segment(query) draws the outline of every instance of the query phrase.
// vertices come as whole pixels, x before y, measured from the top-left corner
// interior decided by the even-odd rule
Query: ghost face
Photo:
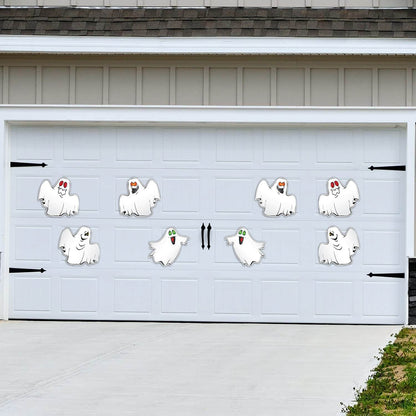
[[[336,178],[332,178],[328,180],[328,190],[329,194],[332,194],[336,199],[340,193],[340,181]]]
[[[129,180],[129,190],[130,194],[134,194],[133,195],[137,193],[139,189],[139,182],[138,178],[133,178]]]
[[[169,229],[168,232],[168,236],[169,234],[170,241],[172,245],[175,245],[176,241],[176,231],[173,229]]]
[[[342,247],[339,240],[340,240],[340,235],[343,237],[341,234],[340,230],[336,227],[330,227],[327,232],[328,241],[330,245],[332,245],[335,250],[340,250],[343,248]]]
[[[286,190],[287,184],[286,180],[283,178],[278,178],[275,183],[276,185],[276,189],[279,194],[286,194]]]
[[[244,228],[242,228],[238,230],[238,237],[239,245],[242,245],[244,242],[245,237],[247,233],[247,230]]]
[[[89,244],[91,236],[91,230],[87,227],[81,227],[77,233],[75,237],[76,243],[76,249],[78,250],[82,250],[86,247],[85,246]]]
[[[69,192],[70,182],[67,178],[60,178],[55,188],[57,189],[58,195],[62,198]]]

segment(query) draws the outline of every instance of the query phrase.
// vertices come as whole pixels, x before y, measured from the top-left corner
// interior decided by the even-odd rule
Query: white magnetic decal
[[[330,178],[327,183],[328,191],[328,195],[321,194],[319,198],[319,213],[328,216],[332,214],[336,216],[348,216],[351,214],[351,210],[360,198],[358,188],[356,184],[353,180],[349,180],[345,188],[338,178]]]
[[[235,235],[226,237],[225,238],[228,244],[233,246],[234,252],[237,258],[242,264],[246,266],[250,266],[254,263],[259,263],[264,255],[265,254],[261,251],[264,247],[265,243],[263,242],[259,242],[253,239],[246,228],[243,227],[238,229]]]
[[[45,209],[48,216],[60,216],[64,215],[70,216],[78,213],[79,209],[79,198],[77,194],[70,195],[70,188],[71,184],[69,178],[62,177],[57,182],[53,188],[48,180],[44,180],[41,185],[39,190],[38,197]]]
[[[91,235],[91,229],[83,225],[74,236],[70,229],[66,228],[62,231],[59,242],[59,247],[64,255],[67,257],[67,263],[74,265],[79,265],[84,263],[91,264],[99,262],[100,250],[98,243],[90,243]]]
[[[142,185],[138,178],[130,178],[127,185],[129,193],[128,195],[121,195],[119,199],[119,207],[120,213],[124,215],[149,216],[152,214],[152,209],[160,198],[160,194],[158,186],[154,180],[150,179],[147,184],[146,187]]]
[[[261,180],[257,186],[255,198],[264,210],[264,215],[269,216],[278,216],[282,214],[286,216],[295,214],[296,210],[296,197],[293,195],[287,195],[288,181],[284,178],[278,178],[270,188],[266,180]]]
[[[333,226],[328,228],[327,233],[328,244],[321,243],[318,250],[319,262],[328,265],[332,263],[340,265],[345,265],[350,264],[352,260],[351,258],[356,252],[359,247],[359,242],[357,233],[353,228],[349,228],[344,236],[338,227]]]
[[[164,266],[168,266],[175,262],[181,250],[182,245],[186,244],[189,238],[186,236],[179,235],[176,230],[177,229],[171,227],[167,229],[163,235],[160,240],[153,242],[149,242],[152,251],[150,255],[155,263],[159,263]]]

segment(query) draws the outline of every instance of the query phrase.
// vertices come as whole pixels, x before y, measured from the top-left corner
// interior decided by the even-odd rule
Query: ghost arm
[[[73,246],[73,242],[74,238],[71,232],[68,228],[67,228],[62,231],[59,242],[59,247],[64,255],[68,257],[69,256],[69,252],[72,246]]]
[[[353,180],[351,180],[347,183],[346,190],[348,193],[351,204],[354,205],[359,199],[359,193],[358,188],[356,184]]]
[[[44,180],[41,185],[39,191],[38,195],[38,199],[47,207],[48,207],[51,194],[53,190],[52,186],[48,180]]]
[[[318,252],[319,258],[320,263],[329,264],[336,261],[334,253],[333,247],[328,244],[321,243],[319,246]]]
[[[267,199],[268,196],[271,190],[266,181],[263,178],[257,186],[255,198],[259,203],[261,207],[265,207]]]
[[[96,243],[92,244],[90,244],[87,248],[86,252],[85,261],[87,264],[96,263],[99,261],[100,252],[99,245]]]
[[[187,244],[188,238],[189,237],[177,235],[176,238],[178,243],[182,245],[183,245]]]
[[[154,207],[158,199],[159,201],[160,199],[160,194],[159,189],[157,184],[154,180],[150,179],[147,184],[145,190],[151,207]]]
[[[129,196],[125,195],[121,195],[119,199],[119,209],[121,214],[126,215],[131,215],[132,213],[132,206],[131,199]]]
[[[78,213],[79,209],[79,199],[78,195],[74,195],[76,194],[68,196],[65,202],[65,213],[68,215],[73,215]]]
[[[329,216],[333,211],[332,207],[329,205],[331,205],[330,201],[330,197],[331,196],[322,194],[319,198],[319,210],[320,214],[326,215]]]
[[[225,239],[228,245],[236,244],[237,242],[237,236],[233,235],[235,236],[231,236],[225,237]]]
[[[354,254],[359,247],[359,241],[358,236],[355,230],[351,228],[349,228],[345,236],[344,240],[347,244],[346,245],[350,253],[350,254]]]

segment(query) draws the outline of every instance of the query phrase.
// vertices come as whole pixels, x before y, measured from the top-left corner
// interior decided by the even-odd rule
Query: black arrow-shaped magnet
[[[201,246],[203,250],[205,248],[204,239],[204,235],[205,227],[204,223],[202,223],[201,228],[201,240],[202,242]]]
[[[210,222],[207,227],[207,246],[208,250],[209,250],[211,246],[210,243],[210,235],[211,227]]]

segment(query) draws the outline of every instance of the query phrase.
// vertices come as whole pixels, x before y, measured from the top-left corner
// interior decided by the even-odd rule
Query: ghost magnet
[[[287,191],[288,181],[284,178],[278,178],[270,188],[266,180],[261,180],[257,186],[255,198],[264,210],[264,215],[269,216],[278,216],[282,214],[286,216],[294,214],[296,211],[296,197],[293,195],[287,195]]]
[[[43,181],[39,189],[38,198],[46,210],[46,214],[50,216],[60,216],[64,215],[70,216],[78,213],[79,209],[79,198],[77,194],[70,195],[70,180],[62,176],[57,182],[53,188],[48,180]]]
[[[360,198],[358,188],[356,184],[353,180],[349,180],[345,188],[338,178],[330,178],[327,183],[328,195],[322,194],[319,198],[319,213],[328,216],[332,214],[336,216],[348,216],[351,214],[351,210]]]
[[[59,242],[59,247],[64,255],[67,257],[67,263],[73,265],[79,265],[84,263],[91,264],[99,262],[100,250],[98,243],[90,243],[91,235],[91,229],[83,225],[74,236],[70,229],[66,228],[62,231]]]
[[[119,209],[121,214],[128,216],[134,215],[139,216],[150,216],[152,213],[152,209],[160,198],[160,194],[158,186],[152,179],[149,180],[146,187],[142,185],[138,178],[131,178],[128,182],[128,187],[129,195],[121,195],[119,199]]]
[[[174,228],[168,228],[163,235],[160,240],[153,242],[148,242],[152,250],[150,255],[155,263],[159,263],[164,266],[170,265],[175,262],[181,250],[182,245],[186,244],[188,240],[188,237],[180,235],[177,232]]]
[[[259,263],[264,255],[265,254],[261,251],[264,247],[265,243],[254,240],[250,235],[247,229],[243,227],[239,229],[235,235],[229,236],[225,238],[228,244],[233,246],[234,253],[241,264],[246,266],[250,266],[254,263]]]
[[[353,228],[349,228],[345,236],[341,232],[338,227],[333,226],[328,228],[327,233],[328,244],[321,243],[319,246],[318,253],[320,263],[329,264],[333,263],[339,265],[345,265],[350,264],[352,260],[351,258],[356,252],[359,247],[359,242],[357,233]]]

